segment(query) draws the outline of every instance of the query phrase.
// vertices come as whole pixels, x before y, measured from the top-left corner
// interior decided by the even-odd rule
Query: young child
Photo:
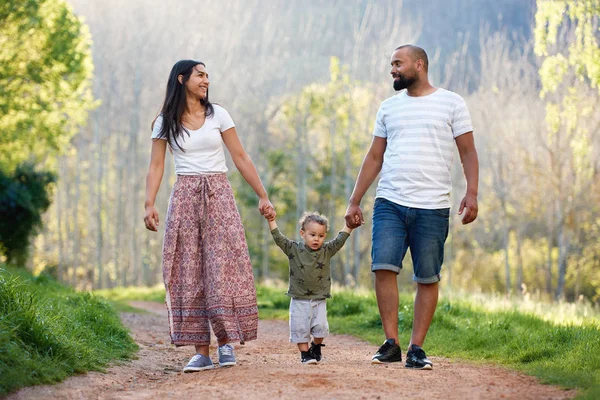
[[[305,212],[299,221],[302,241],[298,242],[289,239],[280,232],[274,218],[269,221],[269,227],[275,242],[289,258],[289,286],[287,294],[291,298],[289,323],[290,327],[290,342],[297,344],[300,351],[302,364],[315,364],[321,360],[321,349],[324,345],[322,340],[328,336],[329,330],[327,318],[326,299],[330,297],[331,278],[330,273],[330,260],[343,246],[353,230],[346,226],[333,240],[323,243],[329,227],[327,218],[315,212],[307,213]],[[314,339],[311,343],[311,333]]]

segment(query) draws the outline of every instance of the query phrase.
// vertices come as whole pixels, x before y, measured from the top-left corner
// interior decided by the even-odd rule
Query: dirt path
[[[134,302],[133,306],[148,310],[147,314],[122,313],[122,320],[131,330],[140,348],[137,360],[109,368],[106,374],[94,372],[70,378],[57,385],[26,388],[8,397],[9,400],[40,399],[193,399],[202,397],[232,399],[295,399],[299,397],[325,399],[388,399],[404,396],[416,399],[569,399],[575,396],[575,391],[565,391],[555,387],[539,384],[534,378],[497,367],[468,364],[430,356],[434,364],[434,371],[415,371],[406,369],[401,365],[371,365],[369,361],[376,347],[346,335],[333,335],[326,339],[327,346],[323,349],[324,359],[319,365],[301,366],[295,347],[287,341],[288,327],[284,321],[259,321],[259,340],[235,346],[238,366],[189,374],[179,372],[192,354],[192,347],[175,348],[169,344],[166,311],[163,305],[154,303]],[[211,347],[211,357],[215,360],[216,349]]]

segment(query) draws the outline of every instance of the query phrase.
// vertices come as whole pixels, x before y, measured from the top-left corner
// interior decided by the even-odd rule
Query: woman
[[[274,217],[275,212],[252,161],[240,142],[232,119],[224,108],[210,103],[208,95],[209,77],[204,63],[191,60],[181,60],[173,66],[167,84],[166,94],[161,113],[153,123],[151,161],[146,181],[145,224],[147,229],[157,232],[159,217],[154,204],[164,171],[165,152],[168,145],[173,154],[177,178],[172,191],[167,215],[163,251],[163,271],[171,339],[176,346],[195,345],[196,353],[185,367],[183,372],[193,372],[214,368],[209,356],[210,324],[218,340],[219,366],[233,366],[236,362],[231,342],[238,341],[242,343],[256,338],[258,322],[256,296],[251,265],[244,231],[229,182],[226,176],[227,167],[222,143],[226,146],[237,168],[259,197],[259,209],[262,215]]]

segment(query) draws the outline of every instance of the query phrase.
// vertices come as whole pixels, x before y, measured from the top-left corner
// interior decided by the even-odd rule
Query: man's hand
[[[472,222],[477,218],[478,212],[478,207],[477,196],[466,194],[462,200],[460,206],[458,214],[463,216],[461,220],[463,225],[468,224]],[[463,214],[463,212],[466,208],[466,212]]]
[[[350,204],[346,211],[345,218],[346,224],[349,228],[354,229],[360,227],[364,222],[363,216],[361,211],[360,206]]]

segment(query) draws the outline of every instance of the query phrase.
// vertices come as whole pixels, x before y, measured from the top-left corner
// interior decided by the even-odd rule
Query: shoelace
[[[194,363],[200,360],[203,356],[199,354],[195,354],[197,355],[194,355],[188,364]]]
[[[233,348],[229,345],[227,344],[219,347],[219,351],[221,355],[231,356],[233,353]]]

